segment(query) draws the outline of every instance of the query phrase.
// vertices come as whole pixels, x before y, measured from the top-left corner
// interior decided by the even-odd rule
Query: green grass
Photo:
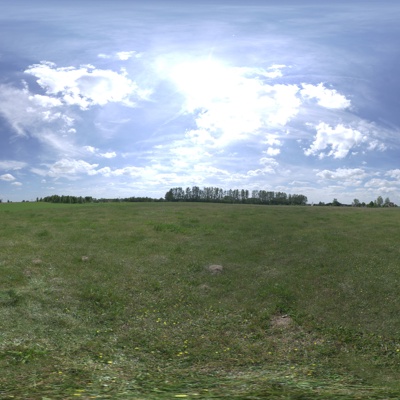
[[[65,205],[26,203],[0,204],[0,399],[171,399],[175,398],[284,399],[394,399],[400,397],[400,300],[398,294],[400,279],[400,211],[396,209],[361,209],[329,207],[286,207],[185,203],[140,203]],[[220,264],[225,268],[221,274],[211,274],[206,267],[212,264]]]

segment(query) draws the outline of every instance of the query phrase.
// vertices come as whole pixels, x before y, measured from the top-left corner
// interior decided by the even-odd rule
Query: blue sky
[[[227,189],[260,189],[307,195],[309,202],[330,202],[334,198],[349,204],[355,198],[367,202],[382,196],[400,204],[400,26],[400,3],[396,1],[247,1],[90,1],[10,1],[0,0],[0,198],[4,201],[31,200],[53,194],[101,197],[163,196],[170,187],[215,186]]]

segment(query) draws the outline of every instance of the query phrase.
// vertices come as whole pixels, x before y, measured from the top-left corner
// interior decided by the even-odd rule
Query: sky
[[[350,204],[355,198],[367,203],[381,195],[400,205],[400,2],[396,0],[323,1],[319,0],[214,0],[192,1],[62,0],[52,1],[0,0],[0,199],[13,201],[32,200],[54,194],[110,198],[147,196],[160,199],[170,188],[191,186],[274,191],[305,195],[310,203],[337,201]]]

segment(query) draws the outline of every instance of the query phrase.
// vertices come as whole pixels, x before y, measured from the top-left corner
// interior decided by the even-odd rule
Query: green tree
[[[376,204],[379,208],[380,207],[383,205],[383,200],[382,196],[378,196],[378,198],[376,200]]]
[[[165,200],[168,201],[173,201],[174,199],[173,191],[171,188],[165,195]]]

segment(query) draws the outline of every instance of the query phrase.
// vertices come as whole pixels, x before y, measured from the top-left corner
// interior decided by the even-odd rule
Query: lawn
[[[118,203],[71,205],[38,203],[0,204],[0,399],[216,399],[395,399],[400,398],[400,301],[400,209],[383,209],[328,207],[264,206],[194,203]],[[207,267],[215,264],[223,266],[222,272],[212,273]]]

